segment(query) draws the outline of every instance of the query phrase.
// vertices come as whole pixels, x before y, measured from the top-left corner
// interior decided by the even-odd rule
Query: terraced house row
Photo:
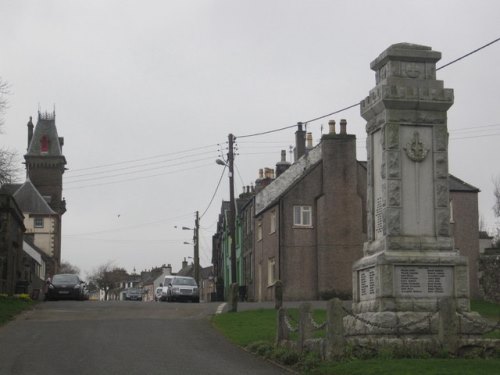
[[[313,146],[312,134],[304,132],[301,124],[297,125],[294,163],[286,162],[286,151],[281,151],[281,158],[275,169],[267,168],[261,170],[253,188],[248,187],[236,200],[236,268],[240,299],[255,301],[273,300],[275,281],[282,280],[284,300],[311,300],[338,297],[350,297],[352,293],[352,264],[363,256],[363,247],[367,234],[366,212],[367,174],[366,162],[357,160],[356,153],[356,136],[348,133],[346,120],[341,120],[337,130],[335,121],[331,120],[329,124],[329,133],[322,136],[318,144]],[[480,292],[477,266],[479,254],[478,189],[450,174],[448,180],[451,213],[450,224],[456,249],[469,258],[469,278],[471,297],[477,297]],[[231,277],[230,238],[228,220],[229,202],[223,201],[221,207],[216,232],[213,236],[213,262],[218,298],[227,298]]]

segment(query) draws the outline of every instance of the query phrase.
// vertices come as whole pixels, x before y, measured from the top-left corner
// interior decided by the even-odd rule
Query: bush
[[[315,352],[305,352],[301,357],[299,362],[297,366],[301,371],[306,372],[310,371],[318,367],[321,363],[321,359],[319,353]]]
[[[298,353],[292,350],[284,348],[276,348],[273,354],[273,358],[285,365],[290,366],[294,365],[298,362],[300,358]]]
[[[273,351],[274,347],[269,342],[263,341],[260,341],[249,344],[247,347],[248,350],[260,356],[262,356],[266,358],[271,358],[273,354]]]

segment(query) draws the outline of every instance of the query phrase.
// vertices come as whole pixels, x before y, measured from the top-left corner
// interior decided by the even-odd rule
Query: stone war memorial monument
[[[361,114],[367,122],[367,208],[368,238],[363,250],[364,256],[353,265],[353,312],[344,317],[345,338],[354,342],[403,340],[440,343],[451,350],[457,349],[463,340],[477,340],[484,331],[479,314],[470,312],[467,259],[455,249],[451,235],[448,180],[448,146],[447,111],[454,102],[453,90],[445,88],[443,82],[436,79],[436,62],[440,60],[442,54],[426,46],[404,43],[392,45],[370,64],[376,74],[376,85],[361,103]]]

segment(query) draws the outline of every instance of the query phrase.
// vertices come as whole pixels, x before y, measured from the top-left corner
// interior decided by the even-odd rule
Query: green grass
[[[500,359],[439,359],[435,358],[423,359],[355,359],[336,362],[323,362],[316,368],[305,373],[309,374],[376,375],[389,375],[393,374],[402,375],[449,375],[462,374],[466,375],[479,374],[489,374],[500,373]],[[221,314],[213,317],[213,325],[233,342],[238,345],[245,347],[252,343],[261,342],[274,343],[276,326],[276,311],[272,309],[248,311],[234,313]],[[474,300],[471,304],[471,309],[494,322],[499,319],[500,309],[500,304]],[[326,312],[322,310],[314,310],[313,317],[316,322],[321,324],[326,318]],[[298,309],[289,309],[288,313],[294,327],[298,319]],[[487,335],[488,338],[500,338],[500,329]],[[292,338],[296,337],[296,333]]]
[[[274,343],[276,330],[276,310],[272,309],[261,309],[259,310],[246,311],[235,313],[221,314],[214,316],[212,321],[215,327],[219,330],[234,343],[241,346],[246,346],[252,342],[263,341]],[[323,323],[326,318],[326,310],[313,310],[313,319],[319,324]],[[297,309],[288,309],[287,311],[292,319],[292,325],[296,327],[299,314]],[[324,335],[324,330],[318,332],[319,336]],[[292,339],[297,339],[296,334],[292,334]]]
[[[276,321],[276,311],[271,309],[261,309],[259,310],[247,311],[235,313],[220,314],[213,317],[213,325],[234,343],[241,346],[246,346],[252,342],[261,341],[265,341],[273,343],[275,339]]]
[[[479,313],[483,316],[489,319],[496,321],[500,320],[500,304],[498,304],[481,300],[471,300],[471,310]]]
[[[8,297],[2,296],[0,299],[0,325],[2,325],[14,318],[16,315],[25,310],[31,308],[34,302],[30,300],[17,298],[13,297]]]
[[[317,375],[321,374],[340,375],[445,375],[455,375],[492,374],[499,373],[500,365],[500,359],[494,359],[489,360],[479,359],[395,359],[391,360],[375,359],[370,360],[356,360],[343,362],[329,363],[323,363],[317,368],[307,373]]]

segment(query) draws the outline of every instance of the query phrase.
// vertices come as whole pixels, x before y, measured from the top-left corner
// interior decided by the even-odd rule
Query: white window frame
[[[44,218],[39,216],[35,216],[33,219],[33,222],[34,228],[44,228]]]
[[[276,210],[272,210],[270,214],[270,232],[268,233],[272,234],[276,232],[276,220],[277,216],[276,214]]]
[[[306,205],[295,205],[297,206],[293,206],[293,223],[294,227],[298,227],[311,228],[312,226],[312,206]]]
[[[268,258],[268,285],[272,285],[275,283],[276,279],[276,261],[274,257],[270,258]]]

